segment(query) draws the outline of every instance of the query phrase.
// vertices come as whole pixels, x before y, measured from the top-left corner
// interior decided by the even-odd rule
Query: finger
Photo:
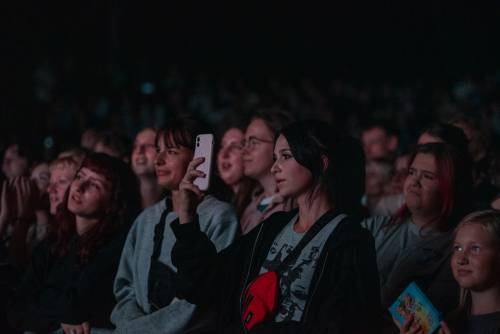
[[[197,178],[202,178],[206,177],[205,173],[201,171],[197,170],[190,170],[192,171],[188,171],[185,176],[185,180],[191,183]]]
[[[405,320],[405,321],[400,329],[401,329],[405,332],[407,332],[409,331],[411,326],[412,326],[413,320],[414,318],[412,314]]]
[[[85,322],[82,324],[83,332],[85,334],[90,334],[90,326],[89,322]]]
[[[195,185],[191,183],[187,182],[183,182],[182,184],[181,182],[181,189],[192,192],[193,193],[197,196],[200,197],[204,196],[203,195],[202,191]]]
[[[189,168],[193,169],[196,169],[196,167],[202,164],[205,160],[205,158],[203,157],[197,157],[193,159],[188,166],[188,170]]]
[[[450,329],[446,323],[445,321],[441,321],[440,324],[441,326],[440,333],[447,334],[451,334],[451,330]]]

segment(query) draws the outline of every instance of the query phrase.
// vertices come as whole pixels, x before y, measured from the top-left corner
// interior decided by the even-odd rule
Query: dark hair
[[[379,128],[383,130],[386,134],[388,136],[398,135],[397,134],[396,128],[390,120],[383,119],[379,118],[374,118],[365,121],[361,124],[361,128],[362,132],[364,132],[375,128]]]
[[[331,124],[318,121],[311,120],[303,122],[294,122],[280,132],[287,140],[295,160],[311,172],[315,189],[322,189],[328,194],[330,202],[338,209],[350,214],[359,213],[361,208],[360,200],[364,192],[365,162],[363,152],[359,141],[349,136],[340,135]],[[324,157],[328,158],[328,167],[324,168]]]
[[[462,129],[451,124],[441,122],[437,122],[428,126],[421,131],[421,134],[427,133],[442,140],[444,142],[454,147],[458,150],[464,154],[468,154],[468,146],[469,142],[465,134]]]
[[[87,168],[95,172],[104,176],[111,184],[111,192],[110,205],[106,209],[99,223],[95,224],[90,230],[80,237],[79,246],[79,258],[81,263],[87,262],[95,253],[98,248],[120,230],[128,227],[140,210],[140,196],[138,180],[128,165],[118,159],[102,153],[90,153],[85,158],[80,169]],[[59,206],[55,219],[55,225],[51,226],[52,252],[57,256],[62,257],[66,255],[69,249],[70,243],[76,232],[76,228],[75,215],[68,210],[67,205],[69,194],[69,187],[62,205]]]
[[[410,166],[418,154],[429,154],[435,157],[437,168],[437,176],[439,187],[443,202],[439,217],[437,218],[439,230],[448,230],[454,227],[458,222],[469,210],[471,204],[469,196],[472,194],[472,181],[471,162],[469,156],[455,147],[445,143],[430,143],[417,146],[410,156]],[[396,213],[394,221],[399,222],[411,213],[405,203],[402,208]]]
[[[268,109],[261,109],[254,113],[254,114],[251,118],[251,120],[259,119],[265,122],[266,125],[273,134],[274,138],[276,139],[281,130],[288,125],[295,121],[295,117],[290,113],[282,109],[276,108],[270,108]]]
[[[98,143],[108,147],[117,152],[120,159],[128,158],[130,150],[129,140],[123,136],[116,133],[112,131],[107,131],[102,133],[97,141],[95,147]]]
[[[171,148],[181,146],[188,148],[194,151],[196,136],[199,134],[206,132],[206,127],[202,122],[189,115],[184,115],[182,116],[174,117],[167,120],[165,126],[157,132],[156,142],[162,140],[166,147]]]

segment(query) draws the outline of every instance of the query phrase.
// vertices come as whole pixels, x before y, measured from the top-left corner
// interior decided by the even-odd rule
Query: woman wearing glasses
[[[286,112],[276,109],[264,110],[257,113],[252,117],[251,121],[246,130],[243,153],[243,165],[244,175],[254,180],[259,184],[255,191],[254,191],[250,202],[244,211],[240,221],[243,235],[250,231],[262,221],[273,213],[279,211],[289,211],[293,206],[291,201],[279,195],[277,189],[276,182],[271,171],[273,163],[273,154],[274,142],[279,131],[293,120],[292,116]]]
[[[247,123],[236,119],[230,119],[223,123],[226,124],[220,136],[221,140],[217,156],[217,166],[220,178],[230,189],[231,193],[228,201],[231,201],[235,208],[238,218],[240,218],[243,212],[250,202],[253,191],[256,185],[255,181],[245,176],[243,168],[243,146],[245,135],[244,131]]]

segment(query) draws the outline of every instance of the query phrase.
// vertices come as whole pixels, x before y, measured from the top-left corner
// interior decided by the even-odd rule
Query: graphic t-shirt
[[[318,232],[315,236],[302,250],[296,261],[288,264],[287,268],[282,274],[280,280],[280,289],[281,291],[279,308],[275,318],[275,322],[292,321],[300,321],[302,317],[308,299],[311,281],[317,265],[317,260],[326,241],[338,223],[344,216],[342,215],[332,220]],[[297,214],[285,227],[275,239],[264,262],[260,271],[261,274],[274,269],[280,264],[299,242],[306,233],[296,233],[293,228],[298,218]]]

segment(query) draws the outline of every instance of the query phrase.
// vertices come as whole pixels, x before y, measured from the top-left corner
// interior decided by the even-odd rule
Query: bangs
[[[194,141],[191,135],[187,131],[183,131],[180,129],[175,129],[167,128],[159,133],[157,137],[156,143],[158,144],[161,139],[166,148],[175,148],[184,147],[189,149],[193,149]]]

